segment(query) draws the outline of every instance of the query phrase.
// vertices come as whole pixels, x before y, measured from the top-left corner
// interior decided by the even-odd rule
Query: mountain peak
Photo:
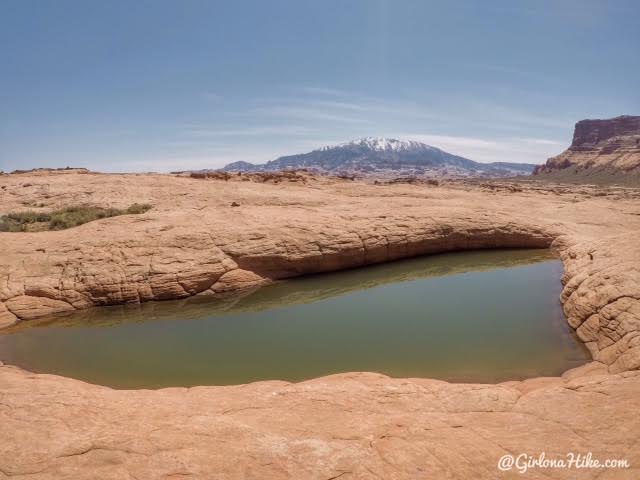
[[[326,151],[334,149],[338,149],[348,147],[358,147],[377,152],[397,152],[437,150],[436,148],[417,141],[405,140],[401,140],[393,138],[383,137],[365,137],[363,138],[354,140],[342,144],[322,147],[317,151]]]

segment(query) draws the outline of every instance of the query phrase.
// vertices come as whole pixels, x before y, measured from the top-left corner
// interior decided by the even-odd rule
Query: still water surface
[[[267,286],[248,295],[221,300],[194,299],[92,309],[61,318],[28,322],[0,336],[0,360],[37,372],[53,373],[119,388],[151,388],[175,386],[235,384],[274,379],[296,381],[339,372],[374,371],[397,377],[427,377],[454,381],[489,382],[557,374],[588,361],[589,354],[566,323],[559,303],[561,263],[544,250],[498,250],[435,255],[341,272],[300,278]]]

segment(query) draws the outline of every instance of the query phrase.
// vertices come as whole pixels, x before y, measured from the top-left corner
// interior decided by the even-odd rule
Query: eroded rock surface
[[[14,367],[1,366],[0,377],[0,478],[147,479],[193,478],[256,479],[304,478],[309,479],[352,478],[360,479],[473,478],[558,478],[638,478],[640,425],[638,416],[640,371],[618,375],[590,374],[493,385],[451,384],[427,379],[394,379],[374,374],[342,374],[295,384],[264,382],[232,387],[203,387],[149,391],[117,391],[55,376],[29,374]],[[536,457],[542,452],[549,458],[565,458],[570,451],[600,459],[628,459],[632,468],[615,470],[532,469],[525,475],[496,469],[502,455],[526,453]]]
[[[344,374],[297,384],[268,382],[232,387],[204,387],[150,391],[118,391],[50,375],[35,375],[10,366],[0,366],[0,477],[61,478],[382,478],[498,478],[497,460],[506,453],[561,455],[592,452],[597,458],[627,458],[636,469],[599,471],[531,470],[527,478],[637,478],[638,466],[640,367],[640,204],[636,190],[528,185],[377,185],[308,176],[304,182],[261,183],[158,175],[103,175],[84,172],[37,172],[0,176],[0,214],[23,209],[50,209],[81,203],[118,207],[147,202],[155,206],[146,214],[111,218],[56,232],[0,233],[0,327],[56,312],[101,305],[206,295],[223,295],[273,279],[455,249],[553,246],[565,262],[563,301],[568,320],[593,353],[594,363],[561,377],[493,385],[466,385],[418,379],[393,379],[373,374]]]

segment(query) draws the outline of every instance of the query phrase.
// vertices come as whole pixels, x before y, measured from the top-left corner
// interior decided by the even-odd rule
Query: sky
[[[231,1],[167,0],[0,0],[0,170],[74,166],[103,171],[168,171],[220,167],[237,160],[262,163],[282,155],[300,153],[366,136],[415,139],[480,162],[501,161],[541,163],[569,146],[575,121],[586,118],[607,118],[623,114],[640,114],[640,2],[635,0],[437,1],[415,0],[237,0]]]

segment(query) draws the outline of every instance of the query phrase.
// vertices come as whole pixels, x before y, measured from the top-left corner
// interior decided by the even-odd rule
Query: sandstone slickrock
[[[394,379],[370,373],[334,375],[297,384],[265,382],[229,387],[202,387],[148,391],[117,391],[55,376],[29,374],[14,367],[4,366],[0,368],[0,478],[147,479],[193,478],[250,479],[409,478],[531,478],[535,479],[638,478],[640,423],[637,413],[640,373],[544,379],[496,385],[453,384],[423,379]],[[627,458],[633,468],[621,470],[531,469],[527,475],[501,474],[496,467],[499,457],[508,453],[546,454],[548,458],[564,458],[568,452],[592,453],[595,459]]]
[[[283,478],[523,478],[515,472],[500,474],[495,465],[504,453],[561,455],[592,452],[596,458],[627,458],[633,468],[616,470],[531,470],[525,478],[635,478],[639,477],[640,338],[640,196],[632,189],[524,185],[489,188],[460,183],[378,185],[309,176],[303,182],[256,183],[252,181],[201,179],[163,175],[108,175],[67,172],[34,172],[0,177],[0,214],[26,208],[52,208],[81,203],[121,207],[137,202],[155,205],[146,214],[106,219],[59,232],[0,233],[0,325],[7,325],[59,310],[207,294],[219,295],[274,279],[454,249],[552,245],[565,265],[563,303],[568,320],[593,353],[594,362],[559,377],[491,385],[463,385],[423,379],[392,379],[372,373],[335,375],[297,384],[266,382],[230,387],[203,387],[149,391],[119,391],[49,375],[36,375],[8,365],[0,365],[0,478]]]

